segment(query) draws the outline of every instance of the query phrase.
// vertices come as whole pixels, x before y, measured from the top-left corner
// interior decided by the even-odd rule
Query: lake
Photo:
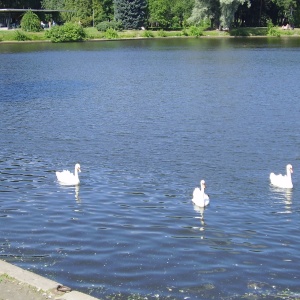
[[[299,114],[300,38],[168,38],[136,40],[59,44],[43,43],[0,44],[0,76],[1,80],[0,109],[0,258],[4,260],[98,298],[131,299],[142,297],[162,299],[240,299],[244,297],[300,297],[299,279],[300,239],[300,121]],[[269,184],[269,172],[284,173],[287,163],[293,164],[293,190],[276,189]],[[80,187],[60,186],[54,172],[68,169],[73,172],[77,161],[81,164]],[[192,204],[192,192],[201,179],[205,179],[211,204],[203,211]]]

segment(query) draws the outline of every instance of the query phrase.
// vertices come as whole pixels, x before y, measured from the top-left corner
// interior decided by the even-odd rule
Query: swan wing
[[[68,170],[64,170],[61,172],[56,172],[56,176],[58,181],[62,184],[67,185],[74,185],[79,184],[79,178],[75,178],[77,177],[69,171]]]
[[[204,206],[207,206],[209,204],[210,200],[208,195],[206,194],[204,194]]]
[[[201,195],[201,191],[198,187],[194,189],[193,194],[193,198],[199,198]]]
[[[288,176],[280,174],[277,175],[273,173],[271,173],[270,176],[270,181],[272,185],[282,188],[293,188],[293,185],[291,180]]]
[[[205,205],[204,199],[200,189],[199,188],[195,188],[193,194],[193,200],[192,198],[193,203],[200,207],[204,207]]]

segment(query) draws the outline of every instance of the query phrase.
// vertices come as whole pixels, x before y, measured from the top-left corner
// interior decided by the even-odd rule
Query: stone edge
[[[0,259],[0,275],[7,274],[8,276],[37,289],[37,290],[41,290],[45,292],[49,292],[53,294],[57,287],[60,283],[51,280],[21,268],[6,262]],[[59,296],[55,295],[56,299],[71,300],[97,300],[99,299],[86,294],[72,290],[71,292],[63,294]]]

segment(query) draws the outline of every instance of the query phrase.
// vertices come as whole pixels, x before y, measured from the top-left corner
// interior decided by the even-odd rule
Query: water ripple
[[[254,298],[268,295],[275,297],[288,287],[291,295],[297,295],[299,271],[297,266],[299,245],[298,222],[300,212],[297,163],[299,159],[299,103],[297,99],[300,53],[292,42],[281,47],[266,39],[247,39],[189,39],[149,41],[133,41],[63,45],[18,45],[18,49],[1,45],[0,77],[4,83],[2,91],[0,121],[2,130],[0,134],[0,180],[1,258],[100,298],[113,297],[125,299],[137,295],[162,299],[239,299],[252,293]],[[291,191],[275,189],[269,185],[269,172],[283,169],[287,162],[293,163],[295,188]],[[61,187],[55,179],[55,170],[72,169],[77,161],[82,167],[80,187]],[[202,178],[206,180],[211,203],[205,210],[192,205],[192,192]],[[286,116],[293,120],[293,127],[286,121]],[[286,77],[290,79],[282,86],[282,79]],[[270,77],[270,67],[277,69]]]

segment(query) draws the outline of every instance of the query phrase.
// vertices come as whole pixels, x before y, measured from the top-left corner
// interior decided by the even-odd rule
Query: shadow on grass
[[[266,36],[267,34],[267,27],[255,27],[251,28],[247,27],[248,28],[234,28],[230,30],[229,34],[232,36]]]

